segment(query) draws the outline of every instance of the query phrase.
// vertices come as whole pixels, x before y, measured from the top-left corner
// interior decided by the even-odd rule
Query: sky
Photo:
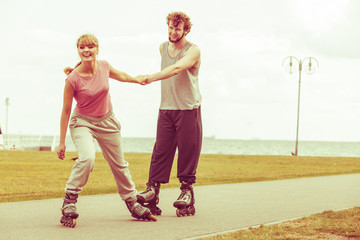
[[[59,129],[64,85],[66,77],[62,70],[67,66],[74,66],[79,60],[76,47],[77,38],[84,33],[92,33],[98,38],[100,45],[98,59],[106,60],[115,68],[134,76],[141,74],[151,74],[160,71],[159,45],[167,39],[166,15],[174,11],[182,11],[189,15],[193,26],[186,38],[201,49],[201,62],[199,82],[202,99],[203,136],[224,139],[243,139],[292,140],[296,138],[299,74],[286,72],[282,65],[283,60],[290,55],[300,60],[311,56],[319,61],[319,69],[310,76],[302,71],[301,80],[299,131],[299,140],[320,141],[360,141],[360,82],[358,69],[360,65],[360,0],[221,0],[186,0],[180,1],[158,0],[124,0],[82,1],[64,0],[60,1],[44,0],[0,0],[0,123],[3,133],[16,134],[59,135]],[[158,111],[160,100],[160,81],[146,86],[120,82],[110,79],[110,92],[115,114],[121,124],[123,137],[155,137]],[[5,103],[6,98],[10,98],[8,109]]]

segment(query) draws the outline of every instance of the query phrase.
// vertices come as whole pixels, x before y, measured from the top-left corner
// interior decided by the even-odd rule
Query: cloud
[[[356,1],[346,1],[338,0],[336,1],[312,1],[310,5],[297,2],[294,7],[299,11],[294,11],[295,15],[295,25],[294,26],[297,30],[293,38],[295,43],[308,51],[316,54],[334,57],[349,58],[360,58],[360,48],[359,44],[360,38],[360,29],[355,27],[356,23],[360,23],[360,17],[358,13],[360,9],[360,2]]]

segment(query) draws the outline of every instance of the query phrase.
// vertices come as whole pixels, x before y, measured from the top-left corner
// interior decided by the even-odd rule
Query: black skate
[[[79,215],[77,212],[77,210],[75,204],[77,202],[78,194],[76,194],[66,193],[65,196],[63,205],[61,209],[63,215],[60,220],[61,224],[62,224],[65,226],[73,228],[76,226],[76,219],[77,219]]]
[[[156,182],[148,182],[147,185],[147,189],[139,194],[137,196],[137,202],[138,202],[143,206],[150,209],[151,213],[154,215],[161,215],[162,211],[157,205],[159,203],[159,199],[160,183]]]
[[[157,221],[156,217],[153,215],[152,215],[150,210],[149,209],[142,206],[137,202],[135,201],[127,201],[125,202],[132,216],[133,217],[140,220],[144,220]]]
[[[181,193],[177,200],[174,202],[173,206],[177,208],[176,213],[177,216],[180,217],[184,216],[195,215],[195,208],[194,206],[195,202],[193,188],[191,183],[188,183],[183,181],[180,188],[181,189]]]

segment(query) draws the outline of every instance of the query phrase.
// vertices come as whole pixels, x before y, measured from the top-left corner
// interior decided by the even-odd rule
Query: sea
[[[211,137],[205,137],[203,141],[201,154],[208,154],[243,155],[291,155],[295,150],[295,140],[247,140],[225,139],[219,139]],[[298,146],[298,156],[317,156],[350,157],[360,157],[360,142],[348,142],[326,141],[299,141]],[[22,135],[2,135],[6,149],[11,150],[46,150],[55,151],[59,141],[59,136],[27,135]],[[155,142],[155,138],[140,138],[122,137],[122,144],[124,153],[151,153]],[[76,152],[76,149],[72,141],[70,136],[66,136],[66,146],[68,152]],[[95,141],[96,151],[101,152],[100,148]]]

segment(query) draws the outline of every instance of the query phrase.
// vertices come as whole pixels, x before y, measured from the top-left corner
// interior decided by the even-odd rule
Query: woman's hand
[[[59,159],[64,160],[65,156],[65,152],[66,148],[65,144],[59,144],[58,148],[57,149],[57,154]]]
[[[135,77],[141,85],[146,85],[150,83],[149,80],[149,79],[148,75],[140,75]]]

